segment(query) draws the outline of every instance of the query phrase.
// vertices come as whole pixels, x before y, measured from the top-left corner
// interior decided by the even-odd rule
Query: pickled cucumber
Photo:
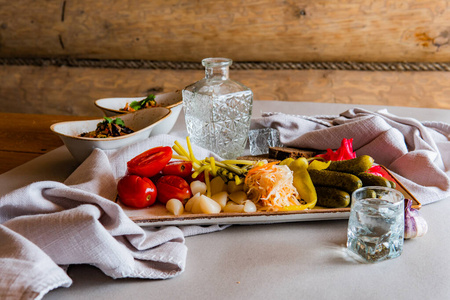
[[[328,166],[327,170],[334,171],[356,174],[367,171],[372,165],[374,161],[374,160],[371,156],[367,155],[363,155],[353,159],[338,161],[331,161],[330,165]]]
[[[350,194],[357,189],[362,187],[362,181],[355,175],[343,172],[339,172],[327,170],[315,170],[313,169],[308,171],[313,182],[314,186],[325,186],[337,188],[345,191]]]
[[[383,177],[368,173],[362,172],[357,175],[361,180],[363,184],[363,186],[380,186],[387,187],[391,188],[392,186],[389,180]]]
[[[317,205],[329,208],[342,208],[347,207],[350,203],[350,197],[349,193],[339,189],[331,187],[320,186],[316,186],[316,191],[318,198]]]

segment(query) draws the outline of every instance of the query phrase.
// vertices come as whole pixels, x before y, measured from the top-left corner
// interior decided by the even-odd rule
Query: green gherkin
[[[361,180],[363,182],[363,186],[380,186],[392,188],[395,188],[395,182],[393,187],[391,183],[388,179],[387,179],[383,177],[368,173],[362,172],[357,175]]]
[[[329,208],[342,208],[347,207],[350,203],[350,198],[351,200],[350,194],[337,188],[321,186],[316,186],[317,197],[318,197],[317,201],[317,205]]]
[[[347,160],[337,161],[332,161],[327,169],[327,170],[332,171],[342,172],[354,174],[358,174],[362,172],[366,172],[372,165],[374,161],[374,160],[371,156],[367,155],[363,155],[356,158]]]
[[[357,189],[362,187],[362,181],[355,175],[349,173],[341,172],[326,170],[315,170],[313,169],[308,171],[312,181],[315,186],[327,186],[337,188],[345,191],[350,194]]]

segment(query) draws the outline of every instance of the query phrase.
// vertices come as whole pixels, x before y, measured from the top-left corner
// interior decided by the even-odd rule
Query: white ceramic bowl
[[[155,96],[155,100],[160,107],[165,107],[171,109],[172,113],[169,118],[167,118],[159,124],[154,128],[154,135],[161,134],[166,134],[170,132],[174,125],[181,111],[182,107],[182,96],[181,91],[172,92],[158,95]],[[139,101],[145,99],[145,97],[130,97],[128,98],[105,98],[96,100],[94,103],[97,107],[101,109],[106,116],[111,116],[121,114],[128,114],[129,112],[119,110],[125,107],[126,104],[135,101]],[[146,108],[149,109],[155,109],[153,108]]]
[[[99,119],[76,121],[61,122],[51,125],[50,129],[60,137],[74,158],[79,162],[84,161],[96,147],[104,150],[117,149],[144,139],[154,134],[154,128],[170,117],[172,113],[170,109],[163,107],[156,107],[154,108],[141,110],[131,113],[116,116],[111,118],[121,117],[125,125],[135,131],[129,134],[118,137],[102,138],[98,138],[78,137],[81,133],[95,130],[98,123],[105,119]]]

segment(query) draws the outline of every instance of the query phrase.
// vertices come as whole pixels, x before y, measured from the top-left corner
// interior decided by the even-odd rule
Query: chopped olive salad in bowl
[[[101,109],[105,116],[110,117],[115,115],[132,113],[133,112],[148,109],[154,109],[160,107],[164,107],[171,110],[172,114],[157,126],[154,129],[155,134],[168,134],[173,127],[182,109],[182,96],[181,91],[176,91],[168,93],[156,95],[151,94],[145,97],[126,97],[106,98],[98,99],[93,103],[100,109]]]
[[[51,125],[50,129],[60,137],[74,158],[79,162],[84,161],[96,147],[105,150],[117,149],[131,144],[147,138],[152,135],[156,135],[154,129],[172,115],[171,109],[163,107],[156,107],[153,109],[146,109],[113,117],[107,117],[100,119],[77,121],[61,122]]]

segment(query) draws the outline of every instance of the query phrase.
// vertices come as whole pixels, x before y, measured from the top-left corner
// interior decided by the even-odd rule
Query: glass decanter
[[[187,130],[192,143],[212,151],[226,159],[231,159],[242,155],[246,145],[252,112],[253,94],[249,88],[235,81],[229,79],[229,68],[233,60],[226,58],[207,58],[202,60],[202,63],[205,68],[205,78],[186,87],[182,92]]]

